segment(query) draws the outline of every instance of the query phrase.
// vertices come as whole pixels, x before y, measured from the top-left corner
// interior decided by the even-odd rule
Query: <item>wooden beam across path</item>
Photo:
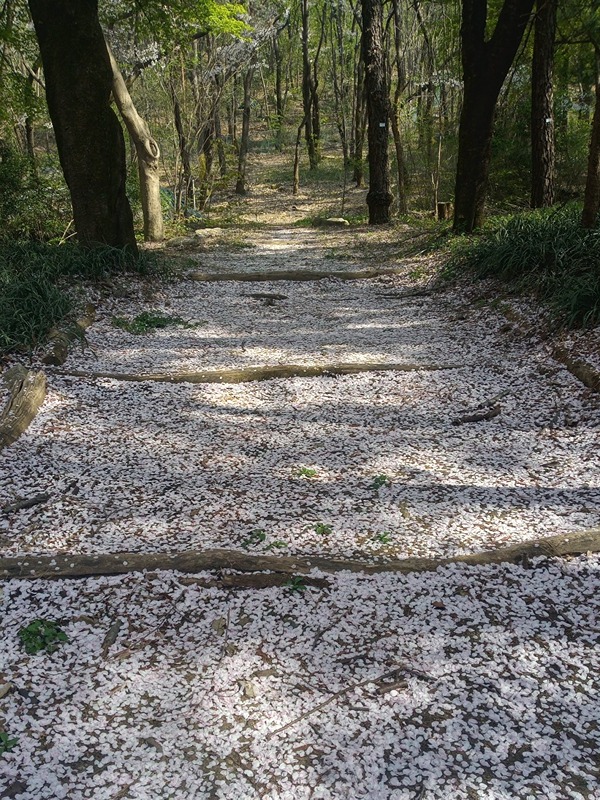
[[[289,574],[306,574],[315,569],[328,573],[343,571],[371,573],[404,573],[434,571],[440,567],[452,564],[481,565],[524,562],[539,556],[554,557],[600,552],[600,527],[591,529],[533,540],[482,552],[445,558],[423,558],[415,557],[378,562],[330,558],[326,556],[290,556],[254,555],[235,550],[216,549],[175,552],[135,553],[127,552],[94,555],[82,554],[28,555],[0,558],[0,578],[75,578],[111,575],[160,570],[174,570],[186,573],[222,570],[232,570],[240,572],[269,572]]]
[[[406,274],[408,268],[404,267],[376,269],[378,268],[351,270],[288,270],[209,272],[193,272],[186,275],[186,279],[202,282],[241,281],[254,282],[279,281],[316,281],[331,278],[341,280],[362,280]]]
[[[191,383],[195,384],[210,383],[236,384],[247,382],[300,377],[315,377],[393,371],[403,372],[424,371],[435,371],[461,369],[466,365],[453,364],[443,365],[411,364],[380,362],[349,363],[342,363],[320,365],[307,365],[295,364],[247,367],[236,369],[222,369],[174,373],[126,373],[107,371],[65,370],[54,370],[55,374],[93,379],[104,378],[130,382],[140,382],[149,381],[171,383]]]

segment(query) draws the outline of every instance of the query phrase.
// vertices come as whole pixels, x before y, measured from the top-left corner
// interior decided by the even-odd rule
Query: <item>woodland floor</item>
[[[48,397],[29,429],[0,456],[0,547],[4,556],[153,553],[224,548],[256,554],[350,558],[374,564],[411,556],[451,557],[600,526],[600,398],[551,356],[557,343],[574,349],[598,366],[598,331],[547,339],[538,313],[521,302],[507,322],[506,306],[470,289],[435,288],[440,257],[417,255],[420,232],[407,227],[298,227],[303,216],[340,215],[340,197],[314,186],[294,199],[283,184],[263,182],[255,164],[255,184],[246,200],[214,208],[211,226],[166,248],[182,279],[165,285],[121,280],[96,299],[98,321],[87,331],[88,347],[48,374]],[[12,579],[3,583],[0,640],[0,729],[19,742],[0,757],[0,796],[17,800],[182,799],[355,800],[600,798],[600,558],[591,554],[475,567],[457,563],[419,574],[313,573],[305,582],[267,588],[232,587],[209,572],[192,577],[170,570],[72,580]],[[368,269],[397,272],[363,280],[203,281],[206,275],[301,270],[342,273]],[[70,639],[54,652],[27,656],[17,632],[35,618],[57,620]],[[292,376],[238,383],[168,382],[198,372],[297,366]],[[114,317],[132,319],[144,311],[160,312],[185,322],[137,336],[113,325]],[[352,374],[302,376],[301,369],[343,364],[394,368]],[[345,214],[359,208],[365,194],[352,190],[345,199]],[[10,503],[40,494],[47,498],[29,508],[10,510]],[[489,419],[467,420],[482,410],[495,409]]]

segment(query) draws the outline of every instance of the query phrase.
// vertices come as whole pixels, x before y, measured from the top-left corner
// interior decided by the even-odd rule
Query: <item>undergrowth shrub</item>
[[[600,229],[586,230],[580,226],[581,210],[575,204],[560,209],[531,211],[496,220],[489,229],[476,238],[462,237],[454,242],[448,268],[450,274],[467,269],[480,278],[495,278],[506,283],[517,292],[531,292],[552,308],[561,322],[570,327],[590,327],[600,323]]]
[[[68,191],[59,169],[51,164],[40,166],[36,173],[28,157],[4,144],[0,144],[0,217],[2,224],[0,231],[0,241],[8,241],[18,239],[48,240],[60,238],[68,228],[71,217],[71,209]]]
[[[50,329],[74,312],[73,289],[77,282],[83,280],[100,281],[110,276],[129,273],[148,274],[156,271],[156,264],[146,255],[138,256],[126,251],[110,248],[85,249],[74,243],[66,243],[59,246],[36,242],[0,243],[0,353],[18,349],[32,349],[42,341]]]

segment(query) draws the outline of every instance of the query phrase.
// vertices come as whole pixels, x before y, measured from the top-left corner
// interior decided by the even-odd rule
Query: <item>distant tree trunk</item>
[[[488,184],[494,116],[498,97],[528,23],[534,0],[504,0],[493,35],[486,41],[487,4],[481,0],[463,0],[461,34],[464,93],[459,129],[459,141],[456,176],[454,230],[469,233],[482,225]]]
[[[536,10],[532,67],[532,104],[531,127],[532,163],[532,180],[531,203],[532,208],[552,206],[554,199],[555,161],[555,137],[553,91],[554,44],[556,30],[557,0],[536,0]]]
[[[160,151],[158,145],[152,136],[146,122],[138,113],[132,100],[124,79],[109,47],[108,49],[113,75],[113,95],[116,105],[134,144],[137,156],[142,209],[144,224],[144,240],[150,242],[161,242],[164,238],[164,229],[162,207],[160,192],[159,163]]]
[[[246,174],[247,156],[249,145],[252,82],[254,70],[253,67],[249,67],[246,71],[244,75],[243,87],[244,91],[242,124],[242,132],[239,146],[238,167],[238,172],[235,190],[236,194],[242,195],[246,193]]]
[[[362,187],[364,178],[364,143],[366,131],[366,120],[367,116],[366,109],[365,73],[361,47],[356,59],[355,73],[354,102],[353,136],[350,156],[353,163],[353,179],[357,187]]]
[[[362,0],[363,58],[365,66],[365,84],[367,100],[369,158],[369,191],[367,195],[367,203],[369,210],[369,224],[384,224],[390,222],[390,208],[393,198],[390,191],[388,145],[389,101],[389,91],[384,54],[383,37],[383,0]]]
[[[406,77],[402,55],[401,17],[399,4],[398,0],[393,0],[394,36],[395,61],[396,71],[396,85],[390,115],[396,155],[398,190],[397,206],[399,214],[403,215],[408,213],[407,185],[408,179],[408,173],[400,129],[399,122],[400,100],[406,84]]]
[[[595,104],[590,143],[586,183],[582,216],[582,227],[590,229],[597,225],[598,214],[600,210],[600,47],[595,45],[596,71]]]
[[[169,84],[174,116],[174,121],[179,147],[179,153],[181,160],[181,178],[178,192],[176,192],[176,210],[180,211],[182,207],[194,206],[194,188],[191,161],[190,149],[184,128],[180,105],[174,81],[172,79]]]
[[[302,83],[302,93],[305,124],[305,134],[310,170],[316,169],[319,162],[318,135],[319,131],[314,129],[315,120],[319,126],[318,106],[316,113],[314,107],[316,90],[314,86],[312,69],[309,51],[309,5],[308,0],[302,0],[301,5],[302,27],[302,52],[303,60]]]
[[[29,7],[39,44],[45,76],[47,102],[55,133],[59,156],[72,201],[75,226],[79,240],[86,245],[106,245],[137,250],[131,209],[125,192],[126,176],[125,144],[121,127],[110,105],[113,80],[113,74],[102,30],[99,23],[97,0],[29,0]]]

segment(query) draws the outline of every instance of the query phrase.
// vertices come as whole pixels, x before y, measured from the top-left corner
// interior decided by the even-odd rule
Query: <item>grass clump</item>
[[[499,219],[479,237],[459,240],[453,244],[453,252],[447,267],[447,274],[454,275],[465,268],[480,278],[497,278],[517,292],[531,292],[551,307],[560,321],[569,327],[590,327],[600,323],[600,229],[587,230],[580,226],[580,208],[572,205],[558,210],[537,210]]]
[[[187,328],[194,327],[180,317],[176,316],[172,316],[159,311],[145,311],[135,317],[130,319],[123,317],[112,317],[112,325],[127,331],[132,334],[139,335],[147,333],[157,329],[164,329],[168,327],[180,326]]]
[[[8,352],[19,349],[30,350],[43,341],[49,330],[74,312],[73,288],[77,281],[85,280],[100,281],[114,275],[129,273],[148,275],[156,271],[155,265],[146,255],[140,256],[127,251],[106,247],[91,249],[72,243],[55,245],[39,242],[22,242],[0,243],[0,352]]]

